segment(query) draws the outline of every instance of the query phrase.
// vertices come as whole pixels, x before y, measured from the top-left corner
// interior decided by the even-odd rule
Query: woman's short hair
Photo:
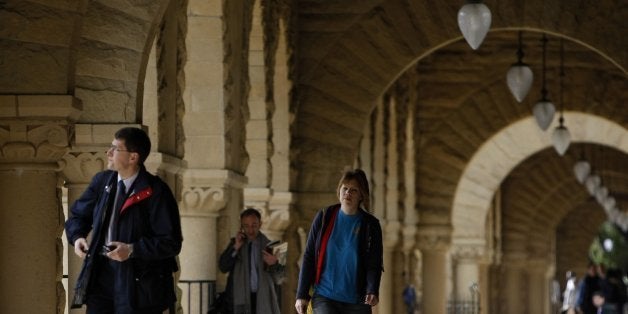
[[[359,190],[361,201],[360,203],[365,210],[370,211],[370,199],[369,184],[366,175],[364,171],[360,169],[355,169],[353,170],[349,170],[345,172],[339,181],[337,189],[337,197],[340,197],[340,192],[341,186],[345,183],[349,181],[354,181],[357,183]]]

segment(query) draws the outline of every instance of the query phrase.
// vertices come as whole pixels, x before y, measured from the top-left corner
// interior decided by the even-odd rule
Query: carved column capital
[[[264,231],[271,239],[281,239],[290,224],[290,210],[294,201],[294,194],[289,192],[274,192],[269,203],[267,211],[263,215],[264,224],[263,225]]]
[[[457,238],[453,240],[451,253],[454,258],[460,262],[470,261],[471,262],[482,262],[485,258],[485,242],[483,239],[467,238]]]
[[[402,228],[402,250],[403,252],[408,254],[413,250],[414,250],[416,243],[417,228],[415,225],[405,224]]]
[[[245,207],[252,207],[257,209],[261,211],[264,216],[268,211],[270,199],[273,197],[273,190],[269,188],[262,188],[248,187],[243,189]]]
[[[224,207],[227,201],[225,190],[225,188],[219,187],[195,186],[188,186],[183,189],[182,193],[181,208],[181,212],[190,215],[208,216],[217,215],[220,210]]]
[[[107,166],[107,155],[103,152],[98,153],[69,153],[63,156],[62,160],[59,163],[63,175],[70,183],[89,183],[94,175],[99,172],[104,170]]]
[[[443,251],[448,249],[451,243],[451,239],[452,227],[448,225],[420,225],[418,229],[418,234],[417,239],[418,245],[420,250],[435,251]]]
[[[80,113],[81,106],[78,100],[72,96],[68,95],[2,95],[0,99],[0,167],[12,169],[18,168],[27,169],[41,169],[58,170],[57,163],[65,153],[69,150],[70,142],[74,132],[73,123]]]
[[[237,174],[229,170],[213,169],[182,169],[181,180],[182,180],[181,195],[180,211],[182,215],[193,216],[218,216],[218,212],[224,208],[229,199],[230,190],[234,188],[242,188],[246,183],[246,177]]]
[[[385,249],[392,249],[399,243],[401,224],[397,221],[383,221],[383,234],[384,242],[383,244]]]

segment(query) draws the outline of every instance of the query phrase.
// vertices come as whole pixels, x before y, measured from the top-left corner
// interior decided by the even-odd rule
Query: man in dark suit
[[[182,237],[178,205],[170,189],[161,179],[147,172],[144,163],[150,151],[151,143],[146,133],[138,128],[127,127],[116,131],[111,147],[107,151],[108,169],[95,175],[87,189],[71,208],[71,215],[65,224],[68,241],[73,245],[75,253],[85,260],[76,285],[73,308],[86,304],[88,314],[103,313],[130,314],[147,313],[162,313],[173,309],[176,300],[173,275],[178,269],[176,258],[181,249]],[[90,230],[92,234],[89,243],[86,238]]]

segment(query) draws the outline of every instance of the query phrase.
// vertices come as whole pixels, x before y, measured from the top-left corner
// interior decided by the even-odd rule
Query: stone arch
[[[495,192],[501,183],[515,166],[527,157],[551,145],[549,134],[541,132],[532,117],[528,117],[505,128],[485,142],[470,160],[463,172],[456,189],[452,207],[451,218],[453,229],[453,240],[465,238],[484,239],[485,233],[485,218],[490,207]],[[575,126],[571,130],[572,142],[591,142],[615,147],[628,154],[628,132],[624,127],[606,118],[579,112],[564,112],[565,120]]]
[[[80,119],[80,123],[101,123],[105,122],[138,123],[142,121],[142,102],[145,72],[154,38],[165,11],[169,4],[170,0],[157,0],[140,4],[129,2],[88,2],[83,11],[84,17],[77,21],[81,26],[78,30],[73,63],[70,69],[74,69],[73,86],[74,95],[83,101],[83,111]]]

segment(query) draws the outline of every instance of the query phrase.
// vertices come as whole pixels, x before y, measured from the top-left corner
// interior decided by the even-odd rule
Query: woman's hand
[[[298,314],[306,314],[308,305],[309,302],[305,299],[297,299],[295,305],[296,310]]]
[[[378,304],[378,298],[376,295],[372,294],[367,294],[365,300],[365,304],[367,304],[371,306],[374,306]]]

